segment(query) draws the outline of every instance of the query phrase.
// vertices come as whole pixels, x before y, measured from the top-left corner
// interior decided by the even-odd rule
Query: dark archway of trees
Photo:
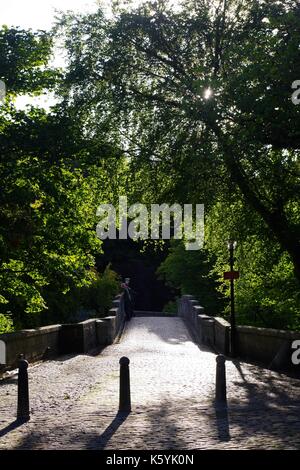
[[[104,254],[96,258],[97,267],[102,272],[109,263],[112,269],[120,275],[123,281],[126,277],[130,277],[130,285],[136,293],[135,298],[135,306],[136,310],[142,310],[160,312],[168,302],[173,301],[179,293],[178,289],[173,289],[167,286],[163,280],[159,280],[156,271],[168,255],[168,245],[162,250],[156,251],[152,249],[147,249],[143,253],[142,248],[142,243],[131,241],[133,240],[108,240],[104,241],[103,246]]]

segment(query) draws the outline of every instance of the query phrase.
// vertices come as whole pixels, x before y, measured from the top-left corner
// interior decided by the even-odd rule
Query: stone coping
[[[203,323],[214,324],[215,322],[214,318],[209,318],[211,317],[205,318],[202,317],[201,320]]]
[[[286,339],[300,339],[300,332],[295,331],[275,329],[269,328],[241,325],[240,325],[236,327],[238,332],[244,333],[249,335],[254,334],[261,336],[265,336],[281,338]],[[214,320],[218,326],[230,327],[230,323],[222,317],[214,317],[209,315],[203,314],[199,314],[197,317],[203,321]],[[182,295],[181,299],[187,300],[194,309],[198,307],[202,308],[198,301],[196,306],[194,296],[185,294],[186,295]]]
[[[118,309],[116,306],[115,308],[111,308],[108,313],[111,315],[109,316],[116,316],[118,313]]]
[[[300,339],[300,332],[285,330],[273,329],[269,328],[265,328],[250,326],[237,326],[237,331],[242,333],[249,334],[249,335],[254,334],[262,336],[266,336],[282,338],[289,339]]]
[[[74,327],[82,325],[82,326],[94,323],[96,321],[103,320],[109,318],[116,318],[114,317],[106,317],[104,318],[98,318],[88,319],[84,321],[76,323],[66,323],[62,324],[50,325],[33,329],[25,329],[14,332],[6,333],[0,335],[0,339],[6,342],[20,338],[29,337],[39,336],[53,333],[58,332],[61,328],[66,327]]]
[[[230,327],[230,323],[228,321],[221,317],[214,317],[214,319],[216,326],[226,327]]]
[[[36,329],[28,329],[20,330],[15,332],[7,333],[0,335],[0,340],[7,341],[20,338],[26,337],[30,337],[40,335],[38,336],[56,332],[60,330],[62,326],[63,325],[48,325],[50,326],[40,327]]]
[[[134,310],[134,316],[149,317],[168,317],[177,316],[177,313],[175,312],[169,313],[171,312],[164,312],[148,311],[138,310]]]

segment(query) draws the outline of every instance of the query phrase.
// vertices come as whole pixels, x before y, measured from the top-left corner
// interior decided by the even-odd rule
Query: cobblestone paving
[[[300,381],[249,364],[227,361],[228,409],[219,409],[214,407],[215,354],[194,344],[182,320],[178,318],[133,318],[119,343],[108,347],[97,356],[88,355],[68,356],[29,367],[31,407],[31,422],[17,426],[15,422],[16,408],[16,377],[0,382],[0,449],[261,449],[300,449]],[[130,358],[132,400],[133,410],[129,415],[118,413],[119,360],[124,354]]]

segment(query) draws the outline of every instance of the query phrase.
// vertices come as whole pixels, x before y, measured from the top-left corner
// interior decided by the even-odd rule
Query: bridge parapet
[[[26,359],[30,362],[53,358],[62,354],[85,353],[94,349],[111,344],[119,337],[124,326],[125,319],[124,302],[123,295],[118,295],[113,302],[113,308],[109,311],[109,315],[104,318],[94,318],[77,323],[73,323],[53,325],[30,330],[22,330],[12,333],[8,333],[0,335],[0,340],[5,344],[6,354],[6,363],[0,366],[0,372],[17,366],[19,354],[23,354]]]
[[[295,369],[292,363],[291,358],[293,352],[292,345],[293,341],[300,339],[300,332],[286,331],[248,326],[236,326],[236,335],[238,356],[242,359],[261,363],[273,369],[274,359],[278,357],[280,351],[285,351],[280,356],[280,365],[278,366],[276,361],[276,367],[283,370],[290,369]],[[178,315],[184,318],[199,343],[207,345],[211,347],[217,352],[226,355],[230,355],[230,338],[231,330],[229,322],[220,317],[216,317],[205,314],[205,310],[193,296],[189,295],[183,295],[178,302]]]

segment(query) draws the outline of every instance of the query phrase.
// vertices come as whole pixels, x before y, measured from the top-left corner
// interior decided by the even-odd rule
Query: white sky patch
[[[22,28],[43,29],[49,29],[54,25],[56,15],[55,10],[65,11],[69,10],[76,11],[83,13],[96,11],[99,3],[97,0],[10,0],[6,2],[2,1],[1,3],[0,20],[0,25],[14,26],[18,26]]]
[[[17,27],[25,29],[40,30],[50,30],[56,22],[56,17],[59,16],[59,12],[63,12],[72,11],[80,13],[93,13],[101,6],[108,16],[111,16],[112,0],[10,0],[5,2],[2,0],[0,10],[0,27],[6,25],[9,27]],[[53,94],[49,93],[48,94],[33,98],[27,95],[19,96],[16,101],[16,107],[24,109],[27,104],[32,105],[41,106],[47,109],[55,102]],[[63,56],[58,48],[55,48],[54,55],[51,65],[58,67],[63,67],[65,63]],[[123,0],[124,5],[135,7],[142,4],[145,0]],[[180,4],[180,0],[174,0],[169,3],[175,8]]]
[[[10,0],[1,5],[0,18],[0,27],[5,24],[9,27],[17,27],[25,29],[42,30],[50,30],[53,26],[60,11],[73,11],[83,13],[95,12],[98,9],[100,1],[96,0]],[[44,108],[48,110],[55,102],[54,94],[49,93],[36,97],[31,97],[28,95],[23,95],[18,97],[15,102],[17,108],[24,109],[28,105],[32,105]],[[63,67],[65,62],[62,55],[58,49],[56,49],[51,64],[56,67]]]
[[[210,88],[208,88],[204,90],[204,94],[203,95],[205,100],[209,100],[212,97],[213,93],[212,89]]]
[[[29,95],[22,95],[18,96],[15,100],[15,106],[19,109],[24,109],[29,105],[36,107],[40,107],[43,108],[48,111],[50,110],[51,106],[53,106],[57,101],[53,92],[48,92],[44,94],[39,96],[33,97]]]

